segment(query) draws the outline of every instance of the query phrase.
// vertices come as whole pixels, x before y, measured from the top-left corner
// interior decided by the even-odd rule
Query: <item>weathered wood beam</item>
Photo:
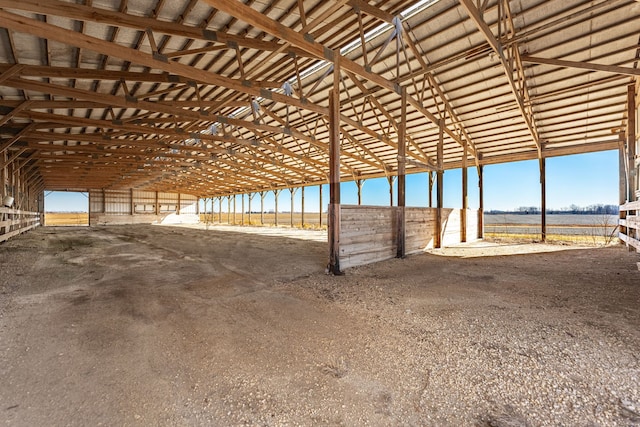
[[[407,105],[406,87],[402,92],[401,111],[401,116],[398,125],[398,157],[397,155],[398,169],[397,174],[398,180],[397,227],[396,234],[397,232],[397,245],[396,258],[405,258],[406,224],[405,206],[406,202],[406,180],[405,171],[406,149],[406,127]]]
[[[329,218],[329,263],[328,268],[329,272],[335,275],[339,275],[343,274],[340,267],[340,252],[341,214],[340,185],[341,180],[340,171],[340,81],[341,59],[339,56],[335,59],[333,86],[329,94],[330,111],[329,122],[330,131],[329,140],[329,179],[330,189]]]
[[[567,68],[575,68],[616,74],[621,75],[640,76],[640,68],[623,67],[615,65],[611,65],[597,64],[586,62],[571,61],[551,58],[543,58],[526,55],[522,55],[521,58],[524,62],[557,66]]]

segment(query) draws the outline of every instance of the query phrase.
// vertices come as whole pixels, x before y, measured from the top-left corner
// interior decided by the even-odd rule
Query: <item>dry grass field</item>
[[[233,212],[229,213],[223,212],[221,216],[218,212],[212,213],[200,214],[200,221],[204,223],[240,225],[249,225],[258,226],[263,225],[272,226],[276,226],[276,215],[273,213],[266,213],[262,215],[259,213],[243,214],[237,211],[234,216]],[[317,212],[305,213],[304,218],[304,228],[302,221],[302,214],[296,211],[293,215],[293,226],[297,228],[326,229],[327,225],[327,217],[326,213],[322,213],[322,225],[320,225],[320,214]],[[291,226],[292,218],[290,212],[282,212],[277,214],[277,226]]]
[[[89,217],[88,213],[68,213],[46,212],[44,216],[46,226],[74,226],[89,225]]]
[[[616,241],[618,236],[617,217],[610,215],[547,215],[547,241],[586,245],[607,245]],[[540,239],[541,225],[541,215],[485,214],[485,237],[502,240],[520,240],[535,241]]]

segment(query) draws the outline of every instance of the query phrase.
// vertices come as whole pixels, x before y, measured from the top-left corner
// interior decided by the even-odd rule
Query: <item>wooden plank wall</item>
[[[396,243],[396,226],[397,216],[395,207],[362,206],[340,205],[341,227],[339,240],[340,244],[340,268],[346,268],[384,260],[395,257],[397,248]]]
[[[410,208],[405,208],[406,232],[406,253],[409,254],[423,251],[426,248],[433,248],[436,225],[436,214],[437,210],[434,208],[418,208],[412,207]]]
[[[380,261],[396,257],[396,224],[397,218],[396,207],[363,206],[341,205],[340,261],[341,267],[346,268]],[[406,227],[406,254],[415,253],[433,248],[436,223],[436,208],[422,208],[413,207],[405,209]],[[460,215],[461,209],[443,209],[443,242],[444,246],[460,243],[461,239]],[[477,240],[477,210],[468,210],[467,217],[467,241]]]
[[[10,238],[34,228],[40,225],[40,212],[35,212],[25,211],[4,207],[0,207],[0,242],[4,242]]]
[[[172,193],[153,192],[134,190],[91,190],[89,194],[90,202],[90,212],[89,221],[90,225],[113,225],[167,223],[191,223],[198,222],[197,209],[198,198],[192,195]]]

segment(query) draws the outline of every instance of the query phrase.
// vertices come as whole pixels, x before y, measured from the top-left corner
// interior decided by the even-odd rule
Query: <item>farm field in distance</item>
[[[547,239],[589,244],[607,244],[616,239],[618,230],[618,217],[614,215],[600,214],[547,214]],[[534,239],[539,238],[541,227],[541,216],[537,214],[484,214],[485,236],[497,238],[515,238]]]
[[[617,238],[617,227],[618,217],[614,215],[580,214],[547,214],[547,239],[551,241],[598,245],[610,243]],[[540,225],[541,219],[539,214],[484,214],[485,238],[523,240],[536,240],[540,238]],[[216,212],[212,217],[211,213],[200,214],[200,222],[214,224],[251,225],[275,226],[276,222],[275,214],[271,212],[263,214],[262,223],[260,213],[244,214],[236,211],[236,214],[223,212],[221,216]],[[46,212],[45,217],[45,226],[79,226],[88,225],[88,213],[64,213]],[[305,213],[304,222],[304,228],[319,228],[326,229],[327,221],[327,216],[323,212],[322,226],[319,225],[319,214],[315,212]],[[278,226],[291,226],[291,213],[281,211],[278,215]],[[302,222],[302,214],[296,211],[293,215],[294,227],[301,228]]]
[[[44,214],[45,226],[89,226],[89,216],[87,212],[70,213],[66,212],[47,212]]]

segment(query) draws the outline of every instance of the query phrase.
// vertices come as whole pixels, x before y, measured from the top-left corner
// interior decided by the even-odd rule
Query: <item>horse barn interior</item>
[[[640,1],[627,0],[0,0],[0,418],[6,425],[497,425],[640,425],[640,290],[637,269],[639,190]],[[551,157],[617,150],[619,174],[620,243],[603,249],[545,244],[546,160]],[[200,200],[230,201],[231,197],[301,189],[304,210],[304,188],[329,185],[320,205],[328,214],[328,231],[213,226],[162,227],[154,224],[199,215]],[[502,246],[483,241],[483,167],[522,160],[536,160],[540,173],[540,243]],[[89,193],[89,227],[41,227],[47,191],[80,191]],[[392,207],[341,204],[340,184],[352,180],[358,187],[371,178],[388,178]],[[428,208],[406,206],[406,175],[428,173],[425,191],[436,195]],[[443,206],[444,172],[457,169],[462,173],[462,209]],[[478,192],[479,209],[468,208],[469,187]]]

